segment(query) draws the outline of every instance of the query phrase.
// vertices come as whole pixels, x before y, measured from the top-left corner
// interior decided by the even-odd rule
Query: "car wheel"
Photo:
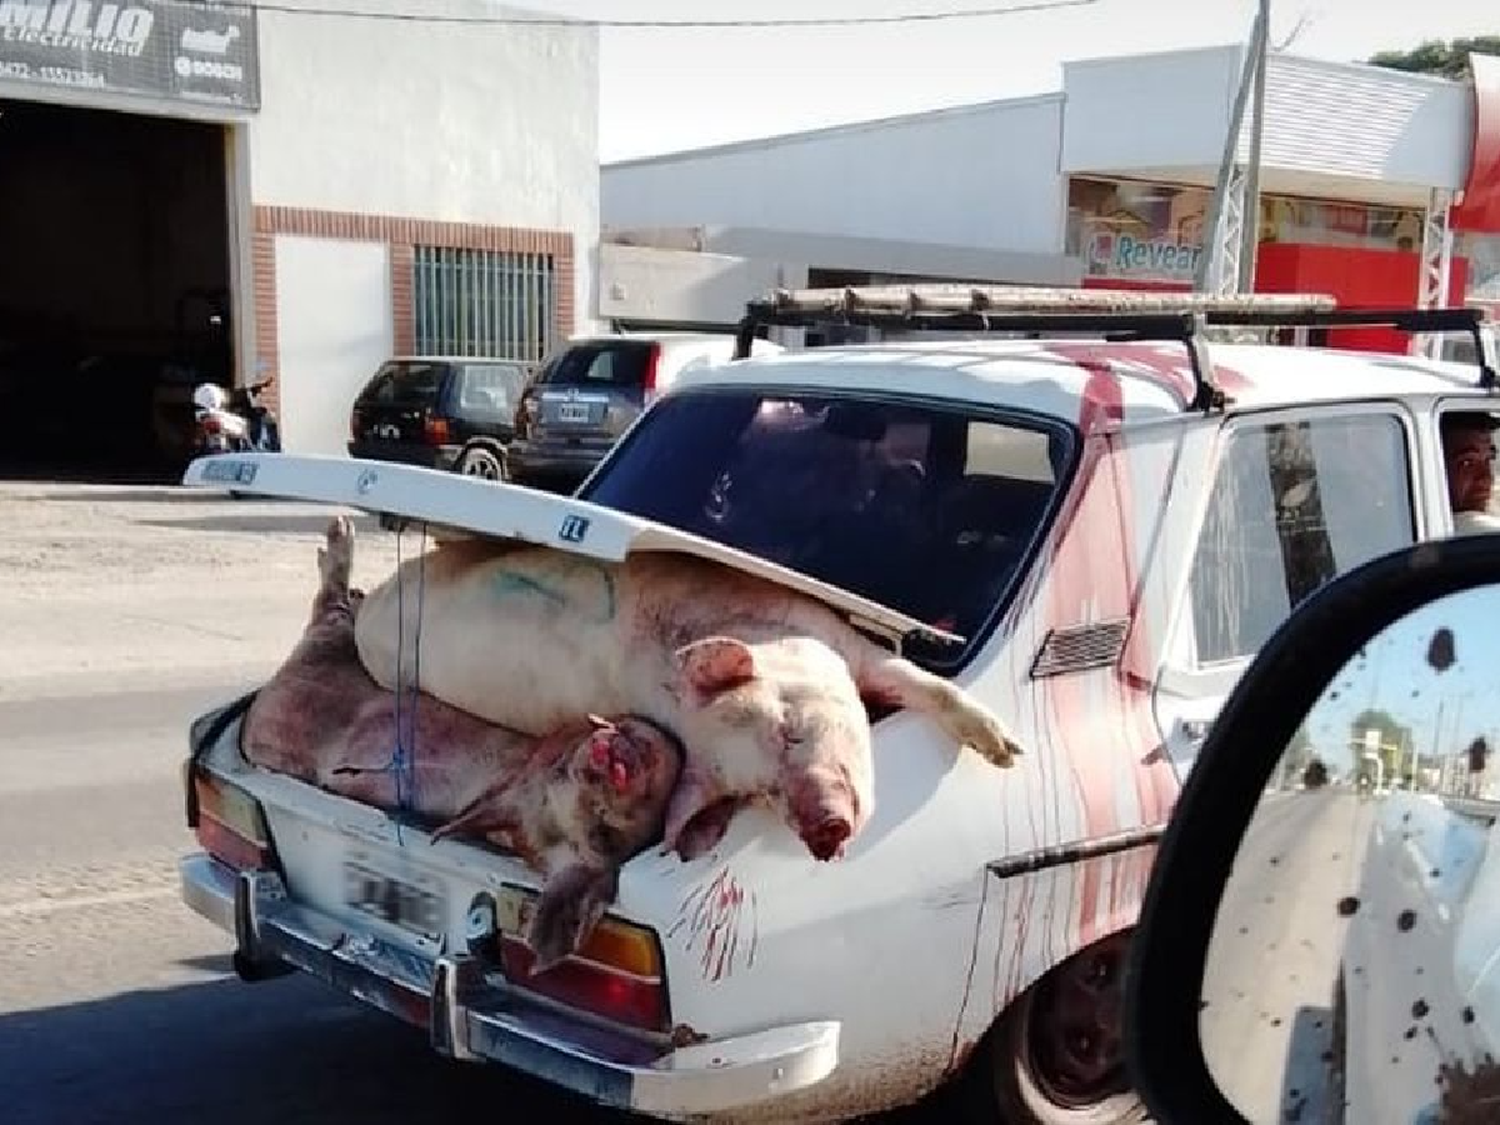
[[[476,446],[465,451],[460,458],[454,470],[463,475],[477,477],[482,479],[500,481],[507,480],[507,475],[502,458],[490,449]]]
[[[962,1084],[965,1117],[975,1125],[1126,1125],[1147,1121],[1147,1109],[1129,1084],[1122,1027],[1123,977],[1129,933],[1115,935],[1083,951],[1052,970],[1013,1002],[970,1057]]]

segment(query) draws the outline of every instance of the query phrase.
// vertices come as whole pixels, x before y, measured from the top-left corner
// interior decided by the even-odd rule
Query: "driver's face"
[[[1448,442],[1445,453],[1450,502],[1453,511],[1482,511],[1488,507],[1493,487],[1493,463],[1496,452],[1490,433],[1484,430],[1460,431]]]

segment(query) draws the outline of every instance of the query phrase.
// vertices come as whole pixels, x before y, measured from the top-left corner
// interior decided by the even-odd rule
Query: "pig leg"
[[[559,866],[547,880],[528,931],[527,940],[536,956],[530,973],[541,973],[554,966],[583,945],[615,896],[617,889],[617,871],[613,867],[604,869],[576,861],[576,856],[569,856],[573,861]]]
[[[512,802],[502,799],[523,779],[518,775],[512,775],[490,785],[479,796],[452,819],[436,828],[430,835],[430,843],[458,835],[486,838],[516,833],[520,826]]]
[[[329,748],[352,720],[364,697],[377,689],[359,667],[354,643],[353,608],[359,596],[348,585],[352,568],[353,524],[342,516],[329,522],[325,545],[317,549],[320,583],[309,606],[309,619],[299,643],[257,695],[246,717],[240,745],[247,762],[308,781],[318,782]]]
[[[315,624],[328,618],[332,612],[346,611],[351,614],[362,594],[351,590],[352,563],[354,532],[352,521],[346,516],[338,516],[331,520],[326,532],[326,547],[319,547],[317,554],[321,584],[312,604],[311,623]]]
[[[957,741],[970,747],[996,766],[1011,767],[1014,757],[1024,752],[997,717],[966,692],[945,680],[925,671],[909,661],[877,650],[866,654],[854,669],[857,687],[862,695],[927,715]]]

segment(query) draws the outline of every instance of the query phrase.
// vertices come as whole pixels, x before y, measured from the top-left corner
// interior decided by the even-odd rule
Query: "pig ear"
[[[727,637],[711,637],[679,648],[674,655],[679,671],[685,682],[701,694],[712,695],[729,689],[753,679],[756,673],[754,657],[750,648],[741,641]]]

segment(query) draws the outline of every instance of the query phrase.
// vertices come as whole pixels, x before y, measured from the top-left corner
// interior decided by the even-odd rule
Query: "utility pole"
[[[1254,273],[1260,217],[1259,190],[1265,90],[1265,73],[1269,39],[1270,0],[1259,0],[1258,12],[1252,28],[1238,90],[1228,125],[1220,169],[1205,231],[1205,246],[1195,277],[1196,290],[1225,296],[1253,290]],[[1242,164],[1238,158],[1239,141],[1243,128],[1247,103],[1253,103],[1247,161]]]
[[[1246,293],[1253,292],[1259,238],[1260,218],[1260,179],[1266,80],[1270,26],[1270,0],[1260,0],[1257,23],[1258,36],[1251,49],[1255,52],[1253,110],[1245,185],[1245,208],[1241,231],[1242,239],[1239,260],[1239,290]]]

